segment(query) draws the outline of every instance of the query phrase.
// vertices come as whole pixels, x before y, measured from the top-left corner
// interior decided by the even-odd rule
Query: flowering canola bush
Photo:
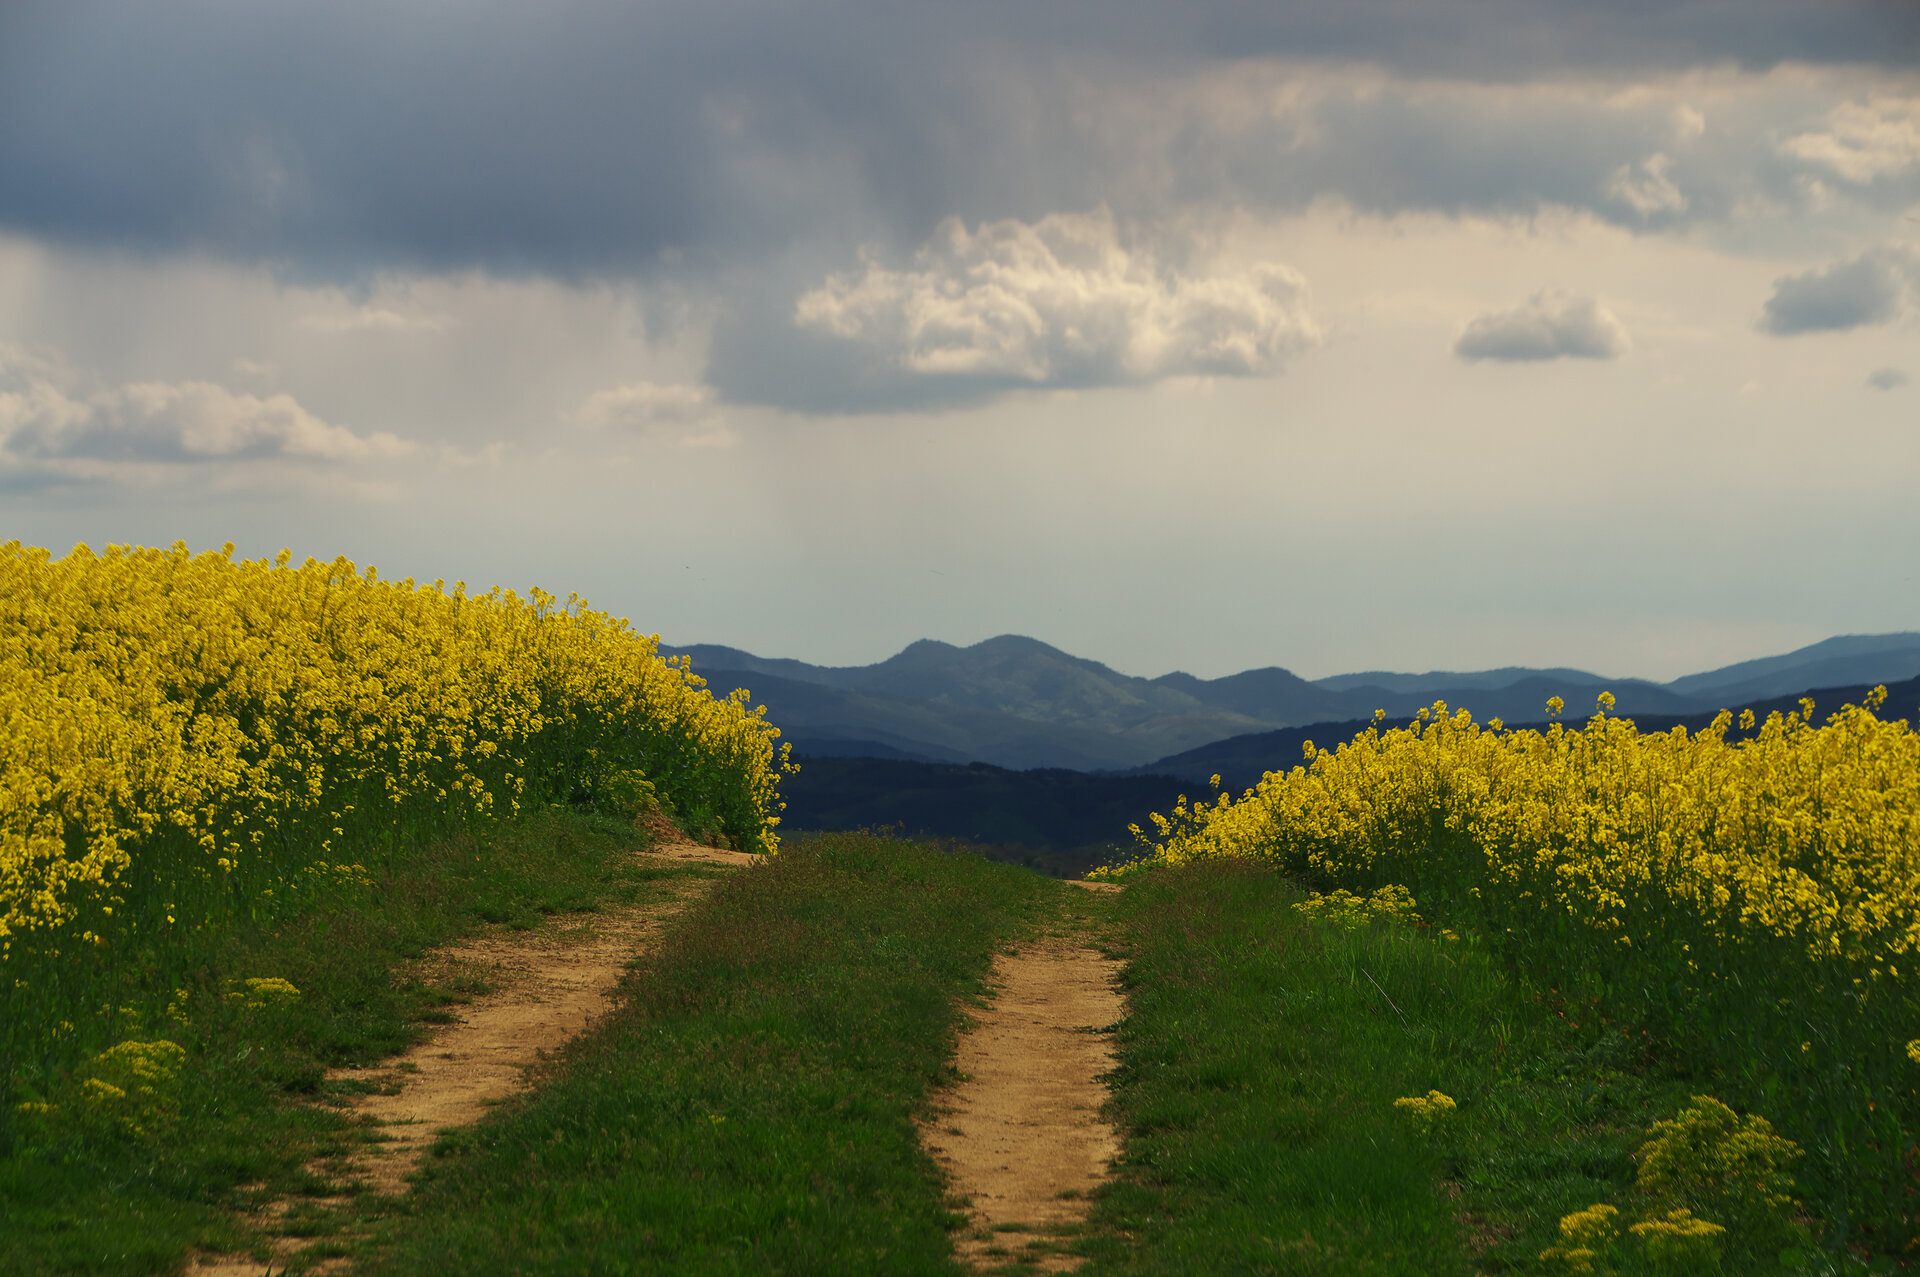
[[[662,798],[691,820],[718,827],[745,849],[773,851],[784,746],[743,692],[716,700],[686,663],[659,657],[656,641],[577,599],[385,581],[347,561],[239,561],[223,553],[115,547],[97,555],[82,545],[62,559],[12,541],[0,547],[0,1091],[3,1100],[21,1069],[50,1062],[60,1037],[86,1036],[84,1012],[115,1019],[115,1006],[88,1007],[84,956],[109,969],[119,953],[164,954],[238,916],[261,917],[320,892],[356,890],[370,881],[363,861],[402,854],[411,840],[508,818],[526,805],[596,798],[631,807]]]
[[[1405,886],[1433,913],[1476,925],[1544,985],[1597,989],[1618,1022],[1646,1028],[1725,1077],[1748,1103],[1796,1115],[1796,1133],[1819,1158],[1828,1214],[1840,1227],[1903,1229],[1916,1216],[1915,1145],[1920,1017],[1920,738],[1906,720],[1881,720],[1885,690],[1815,726],[1810,700],[1796,713],[1740,722],[1747,739],[1731,740],[1728,713],[1700,732],[1641,733],[1631,721],[1609,716],[1610,695],[1583,729],[1507,730],[1438,704],[1405,729],[1370,728],[1329,753],[1307,744],[1302,765],[1269,775],[1240,798],[1178,804],[1143,840],[1149,865],[1234,855],[1271,861],[1318,884],[1362,892],[1387,883]]]

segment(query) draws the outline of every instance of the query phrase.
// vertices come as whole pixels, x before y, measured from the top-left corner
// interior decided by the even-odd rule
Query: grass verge
[[[1032,929],[1050,895],[1065,890],[1027,871],[885,838],[839,833],[793,841],[769,864],[739,873],[690,910],[628,978],[620,1006],[561,1055],[537,1090],[440,1147],[428,1181],[402,1203],[360,1260],[360,1273],[566,1274],[685,1273],[954,1273],[949,1232],[965,1221],[953,1212],[937,1168],[918,1144],[913,1118],[951,1072],[951,1049],[966,999],[981,997],[993,950]]]
[[[1375,922],[1350,931],[1291,909],[1305,894],[1273,870],[1222,859],[1136,874],[1114,904],[1117,942],[1126,958],[1131,1014],[1121,1029],[1113,1111],[1127,1144],[1119,1176],[1102,1194],[1079,1249],[1092,1257],[1084,1274],[1210,1273],[1455,1274],[1570,1271],[1541,1252],[1560,1243],[1560,1218],[1601,1202],[1619,1206],[1621,1229],[1648,1206],[1636,1196],[1634,1156],[1650,1126],[1711,1085],[1673,1072],[1648,1041],[1602,1023],[1590,1008],[1526,993],[1470,942]],[[1725,1272],[1832,1271],[1830,1256],[1763,1254],[1730,1233]],[[1427,1132],[1394,1100],[1437,1090],[1458,1103]],[[1650,1271],[1622,1236],[1618,1272]],[[1722,1271],[1718,1264],[1669,1267],[1672,1272]]]
[[[331,1065],[370,1064],[407,1046],[482,986],[433,983],[409,972],[409,962],[433,946],[491,925],[526,930],[548,925],[547,919],[646,901],[661,891],[657,880],[704,870],[645,866],[634,858],[646,836],[621,822],[557,811],[503,828],[485,840],[455,839],[426,848],[400,870],[300,917],[234,932],[213,959],[182,980],[172,1015],[161,1023],[120,1025],[123,1040],[175,1042],[186,1054],[171,1078],[149,1078],[149,1097],[122,1076],[133,1102],[91,1103],[85,1077],[75,1078],[26,1139],[0,1157],[0,1271],[9,1274],[156,1274],[177,1272],[189,1252],[247,1250],[263,1243],[238,1212],[263,1198],[316,1198],[337,1188],[308,1167],[344,1156],[361,1136],[333,1106],[324,1076]],[[299,996],[249,997],[247,979],[283,979]]]

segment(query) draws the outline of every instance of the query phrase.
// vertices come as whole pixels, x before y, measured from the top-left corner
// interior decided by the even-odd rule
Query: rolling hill
[[[1437,700],[1471,709],[1480,720],[1538,721],[1550,696],[1562,696],[1571,718],[1584,715],[1601,689],[1613,691],[1621,715],[1678,720],[1818,687],[1872,686],[1920,676],[1920,633],[1835,637],[1786,654],[1689,675],[1664,684],[1567,669],[1510,668],[1417,674],[1366,671],[1309,681],[1273,665],[1208,680],[1177,671],[1151,679],[1129,676],[1030,638],[1006,634],[965,648],[925,639],[872,666],[828,667],[710,645],[662,648],[669,655],[687,655],[718,693],[745,686],[801,754],[819,757],[878,757],[952,764],[982,762],[1011,769],[1062,768],[1083,771],[1131,771],[1236,738],[1370,718],[1376,709],[1402,720]]]

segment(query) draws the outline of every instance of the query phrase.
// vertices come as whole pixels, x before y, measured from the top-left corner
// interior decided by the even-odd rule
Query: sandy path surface
[[[376,1092],[353,1097],[349,1113],[380,1126],[384,1140],[359,1154],[343,1175],[316,1166],[314,1173],[361,1183],[381,1194],[400,1195],[409,1191],[408,1177],[443,1130],[472,1124],[499,1102],[524,1088],[528,1067],[591,1024],[631,960],[644,951],[666,921],[713,886],[715,879],[674,880],[672,897],[629,909],[608,909],[584,916],[578,925],[553,924],[531,933],[496,931],[435,952],[421,964],[430,979],[446,980],[466,973],[483,978],[493,989],[457,1010],[458,1021],[435,1030],[429,1039],[371,1069],[333,1069],[328,1081],[348,1079],[374,1084]],[[648,857],[737,867],[760,861],[758,856],[689,844],[655,847]],[[262,1262],[245,1255],[202,1256],[185,1270],[192,1277],[260,1277]],[[279,1238],[273,1266],[282,1266],[305,1245],[301,1238]],[[269,1219],[284,1214],[289,1203],[280,1201],[261,1208]]]
[[[955,1063],[963,1081],[944,1097],[936,1117],[921,1131],[925,1147],[949,1171],[955,1192],[969,1200],[973,1226],[956,1241],[956,1254],[979,1269],[1032,1256],[1026,1271],[1066,1272],[1080,1262],[1072,1256],[1048,1253],[1047,1239],[1071,1232],[1084,1218],[1089,1193],[1108,1176],[1110,1163],[1120,1150],[1115,1131],[1099,1117],[1107,1092],[1099,1077],[1115,1065],[1109,1028],[1125,1015],[1125,1004],[1115,982],[1119,964],[1076,940],[1048,939],[996,958],[992,980],[1000,989],[991,1007],[976,1014],[976,1026],[960,1039]]]

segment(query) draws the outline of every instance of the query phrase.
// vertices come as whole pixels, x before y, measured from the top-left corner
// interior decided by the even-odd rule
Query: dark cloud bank
[[[0,5],[0,228],[62,243],[265,263],[286,277],[358,283],[387,270],[694,279],[730,299],[710,375],[723,396],[829,410],[964,402],[1025,385],[1108,384],[1161,371],[1271,369],[1312,338],[1310,312],[1194,292],[1177,244],[1129,238],[1134,228],[1233,206],[1293,210],[1329,194],[1364,210],[1516,213],[1569,205],[1640,230],[1722,217],[1745,195],[1793,200],[1796,178],[1820,165],[1754,144],[1770,121],[1677,132],[1670,104],[1511,103],[1473,88],[1588,75],[1628,80],[1695,66],[1769,67],[1783,60],[1914,66],[1920,9],[1880,0],[1622,0],[1515,5],[1501,0],[1380,0],[1342,5],[994,0],[952,5],[681,3],[430,4],[392,0],[260,5],[114,3]],[[981,358],[938,361],[938,317],[876,303],[859,323],[798,324],[798,303],[873,244],[898,277],[932,269],[915,257],[949,218],[969,228],[1110,207],[1146,294],[1077,318],[1124,319],[1077,351],[1022,337],[980,306]],[[1207,82],[1271,58],[1375,67],[1368,83],[1322,77],[1290,112],[1223,113],[1152,87]],[[1500,359],[1608,354],[1606,335],[1535,322],[1529,339],[1511,324],[1476,335],[1462,357]],[[1820,283],[1783,285],[1774,331],[1818,324]],[[1848,188],[1890,209],[1920,195],[1920,172],[1897,172]]]
[[[1115,155],[1062,116],[1068,90],[1053,85],[1061,59],[1111,59],[1116,77],[1261,56],[1359,59],[1401,72],[1500,81],[1582,70],[1637,73],[1728,62],[1763,67],[1786,58],[1910,65],[1915,51],[1913,9],[1897,4],[1713,0],[1515,5],[1424,0],[1329,5],[984,3],[933,6],[597,3],[432,5],[391,0],[246,6],[214,3],[10,4],[0,18],[0,224],[52,239],[286,259],[319,272],[467,266],[564,272],[645,266],[660,254],[777,245],[862,209],[863,235],[891,222],[916,244],[944,217],[1027,217],[1094,206],[1115,186]],[[1563,183],[1592,198],[1589,174],[1555,176],[1545,130],[1522,158],[1540,176],[1531,192],[1500,157],[1528,139],[1510,123],[1467,163],[1472,141],[1439,148],[1415,127],[1420,110],[1388,94],[1374,111],[1357,99],[1330,103],[1324,122],[1348,156],[1308,154],[1291,199],[1338,187],[1348,165],[1355,198],[1384,205],[1552,198]],[[1245,158],[1193,137],[1187,177],[1204,189],[1207,169],[1236,169]],[[1215,177],[1257,194],[1262,178],[1245,170]],[[1637,137],[1609,162],[1645,160]],[[1269,136],[1248,137],[1274,168]]]

